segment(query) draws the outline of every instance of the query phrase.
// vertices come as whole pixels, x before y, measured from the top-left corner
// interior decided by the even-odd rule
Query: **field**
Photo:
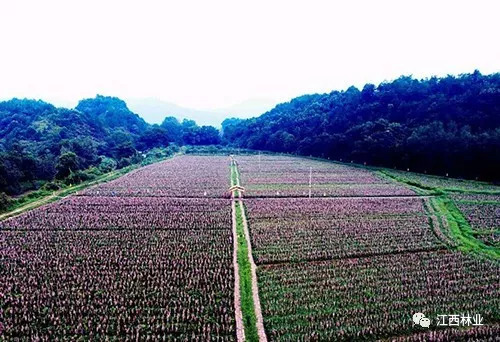
[[[311,175],[311,195],[315,197],[338,196],[410,196],[415,195],[414,191],[392,181],[383,178],[368,170],[333,163],[312,161],[298,158],[266,155],[261,157],[251,156],[238,158],[238,166],[241,173],[241,183],[246,189],[245,197],[309,197],[309,181]]]
[[[235,341],[234,282],[232,257],[231,208],[226,194],[229,183],[228,158],[178,157],[173,160],[145,167],[124,177],[0,223],[0,293],[2,297],[1,334],[6,339],[64,340],[82,338],[100,340],[108,339],[133,340],[140,339],[198,341]],[[201,169],[211,173],[209,177],[200,177]]]
[[[284,156],[183,156],[135,170],[115,180],[88,188],[73,195],[0,222],[0,340],[32,340],[271,341],[341,341],[364,340],[421,341],[496,340],[500,334],[500,255],[499,247],[500,197],[497,186],[388,170],[375,170],[343,164]],[[439,315],[466,315],[481,316],[480,325],[437,326]],[[413,324],[412,317],[415,312],[423,312],[431,321],[429,329]],[[230,194],[230,185],[241,185],[245,188]]]
[[[408,253],[373,256],[369,258],[349,258],[338,260],[262,266],[258,275],[262,290],[261,295],[267,332],[271,340],[287,341],[306,340],[342,340],[388,338],[415,333],[423,330],[411,324],[412,313],[421,312],[434,319],[439,314],[481,313],[485,323],[499,321],[498,308],[500,304],[498,280],[500,276],[498,265],[446,251],[438,252]],[[491,331],[474,335],[478,338],[494,337]],[[436,336],[445,336],[448,332],[441,332]],[[495,330],[498,335],[498,325]]]
[[[266,332],[270,341],[372,340],[378,339],[399,340],[492,340],[500,335],[500,270],[498,258],[489,259],[483,248],[488,248],[466,230],[471,226],[480,229],[498,229],[498,197],[494,186],[473,182],[463,182],[404,173],[385,173],[320,161],[273,156],[239,157],[242,183],[246,186],[245,200],[254,253],[258,267],[259,290]],[[437,327],[438,314],[459,315],[464,313],[480,314],[485,324],[480,326]],[[429,329],[414,325],[411,316],[417,312],[423,312],[432,322]],[[309,197],[309,173],[312,177]],[[457,205],[461,211],[451,211]],[[488,252],[499,252],[490,248]]]
[[[259,263],[271,263],[291,261],[319,260],[370,255],[439,249],[445,247],[433,233],[429,220],[424,211],[422,199],[413,197],[396,199],[375,197],[369,198],[291,198],[281,199],[250,199],[246,201],[254,248],[254,255]]]
[[[500,196],[490,195],[472,194],[470,195],[454,195],[452,197],[457,206],[464,215],[469,223],[475,236],[486,244],[500,248]]]

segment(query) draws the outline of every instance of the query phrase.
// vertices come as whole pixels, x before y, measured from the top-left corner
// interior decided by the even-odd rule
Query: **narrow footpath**
[[[259,296],[256,271],[256,265],[253,258],[247,221],[245,213],[245,209],[242,200],[243,192],[239,182],[239,175],[236,161],[231,157],[231,172],[232,206],[234,249],[233,259],[235,271],[235,308],[237,335],[238,341],[252,341],[267,342],[267,338],[265,333]]]

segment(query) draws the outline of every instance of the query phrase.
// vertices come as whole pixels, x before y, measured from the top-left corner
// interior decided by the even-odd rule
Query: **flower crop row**
[[[412,323],[412,313],[423,312],[431,321],[435,330],[438,314],[481,313],[488,331],[479,330],[469,338],[476,340],[481,336],[491,336],[491,328],[498,337],[500,330],[498,323],[498,308],[500,304],[500,270],[497,263],[448,251],[411,253],[313,262],[280,264],[260,266],[258,274],[260,286],[260,295],[268,336],[275,341],[298,341],[373,339],[407,335],[424,331]],[[450,331],[441,336],[450,336]]]
[[[176,230],[172,231],[129,231],[69,232],[53,231],[31,232],[11,231],[2,233],[0,243],[2,311],[3,328],[8,338],[55,336],[63,337],[86,336],[96,338],[110,336],[135,338],[136,334],[153,336],[195,334],[200,341],[212,334],[224,336],[230,341],[234,332],[234,313],[232,308],[233,274],[231,263],[232,240],[230,231],[212,230],[201,230],[196,233]]]
[[[500,325],[483,325],[481,326],[476,326],[465,329],[461,328],[454,328],[439,330],[433,330],[414,334],[407,336],[402,336],[392,339],[392,342],[426,342],[430,341],[443,342],[471,341],[492,342],[498,341],[498,336],[500,329]]]
[[[230,185],[229,174],[229,157],[217,156],[181,156],[163,162],[150,165],[130,173],[116,180],[93,187],[84,191],[79,195],[94,196],[121,196],[144,197],[204,197],[215,198],[219,197],[230,198],[228,190]]]
[[[433,234],[429,224],[429,218],[424,215],[421,198],[396,199],[392,198],[314,199],[287,199],[258,199],[246,200],[254,254],[257,263],[270,263],[290,261],[316,260],[358,256],[442,248],[443,246]]]
[[[369,170],[331,163],[279,156],[249,156],[238,158],[238,165],[241,177],[241,184],[246,187],[246,197],[309,197],[309,181],[311,175],[311,195],[315,197],[330,196],[407,196],[416,195],[413,191],[396,183],[384,179]]]
[[[500,229],[500,204],[485,204],[479,203],[475,204],[467,203],[462,203],[458,202],[457,205],[458,207],[465,216],[473,228],[478,230],[481,229]]]
[[[28,212],[23,215],[1,222],[0,229],[15,230],[88,230],[117,229],[228,229],[231,225],[231,210],[229,200],[221,199],[189,198],[157,198],[135,197],[109,197],[75,196]]]
[[[481,240],[488,245],[493,246],[500,247],[500,196],[495,195],[477,194],[471,194],[467,195],[463,194],[459,194],[451,196],[455,203],[470,225],[474,233],[476,238]]]
[[[230,201],[222,198],[229,182],[229,160],[216,157],[182,157],[141,169],[117,180],[7,220],[0,223],[0,340],[64,341],[68,340],[171,341],[235,341],[233,245]]]

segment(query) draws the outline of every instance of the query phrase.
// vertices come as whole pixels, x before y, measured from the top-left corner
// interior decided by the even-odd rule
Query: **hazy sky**
[[[264,98],[282,101],[306,93],[323,92],[393,79],[402,74],[412,74],[417,77],[471,72],[477,68],[484,74],[500,71],[500,1],[401,1],[262,1],[111,1],[50,1],[16,1],[0,2],[0,98],[20,97],[41,98],[59,105],[75,105],[78,99],[92,97],[97,93],[128,98],[156,98],[187,107],[207,109],[225,107],[250,99]]]

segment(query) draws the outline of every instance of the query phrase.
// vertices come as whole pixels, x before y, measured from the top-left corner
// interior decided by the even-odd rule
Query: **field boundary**
[[[261,307],[258,291],[258,285],[256,271],[257,267],[253,259],[251,243],[245,211],[242,199],[242,192],[234,190],[232,198],[233,225],[237,240],[236,245],[237,262],[239,269],[239,298],[241,301],[241,306],[244,334],[244,341],[252,341],[267,342],[267,338],[265,332]],[[240,185],[236,161],[231,157],[231,186]]]
[[[238,259],[238,252],[237,254],[238,246],[237,225],[236,216],[235,201],[232,201],[232,220],[233,228],[232,226],[233,240],[233,262],[235,282],[234,287],[234,305],[235,311],[236,329],[237,341],[241,342],[245,340],[245,332],[243,322],[243,316],[241,307],[240,288],[240,281]]]
[[[500,250],[495,247],[486,245],[484,242],[476,238],[470,225],[466,218],[449,195],[458,193],[467,194],[496,194],[495,192],[485,191],[476,191],[464,189],[460,189],[441,188],[422,184],[418,182],[404,179],[381,171],[380,174],[406,186],[412,189],[422,195],[426,194],[430,196],[420,196],[424,203],[424,208],[430,221],[431,228],[438,239],[448,246],[449,248],[486,257],[495,261],[500,261]]]

